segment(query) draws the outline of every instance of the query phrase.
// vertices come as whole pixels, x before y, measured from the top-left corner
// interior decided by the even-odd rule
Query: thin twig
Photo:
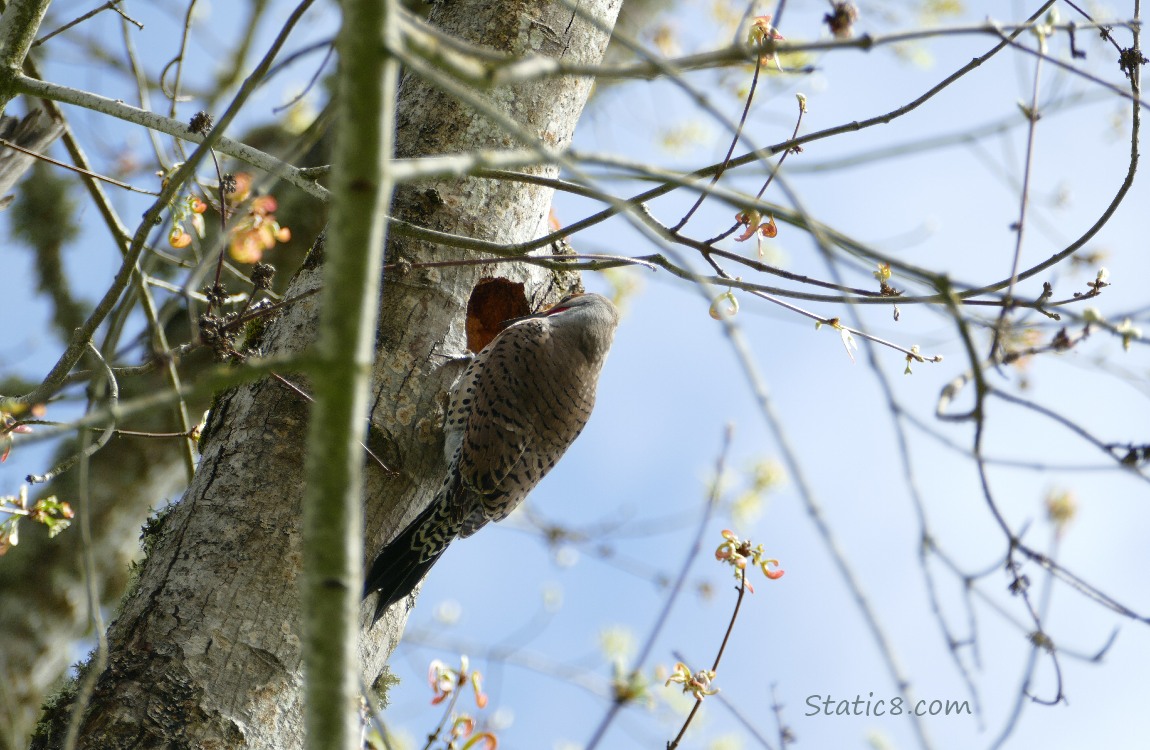
[[[125,20],[142,30],[144,25],[126,14],[119,6],[121,0],[108,0],[110,1],[76,18],[46,34],[33,42],[31,46],[36,47],[44,43],[55,36],[93,17],[106,10],[112,9]]]

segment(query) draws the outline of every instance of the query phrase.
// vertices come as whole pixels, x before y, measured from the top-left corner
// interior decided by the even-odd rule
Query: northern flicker
[[[619,320],[618,311],[608,299],[598,294],[569,295],[548,310],[511,321],[471,362],[453,386],[445,419],[444,453],[448,463],[448,472],[432,503],[378,554],[365,579],[364,596],[379,592],[373,623],[379,619],[389,606],[407,596],[454,539],[469,536],[486,524],[507,517],[556,463],[582,430],[594,406],[597,382]]]

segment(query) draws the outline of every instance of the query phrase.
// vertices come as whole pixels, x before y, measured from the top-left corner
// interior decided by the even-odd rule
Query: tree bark
[[[299,748],[302,739],[300,619],[297,586],[300,569],[300,504],[307,403],[272,377],[222,394],[215,403],[205,434],[201,464],[187,494],[152,531],[139,583],[109,631],[109,655],[81,724],[79,747]],[[578,285],[577,274],[548,272],[515,263],[423,269],[406,265],[470,257],[464,252],[391,235],[387,260],[409,270],[388,272],[382,293],[368,447],[394,471],[388,474],[369,460],[365,489],[366,551],[369,558],[431,499],[443,475],[441,422],[444,396],[467,344],[503,318],[534,308]],[[558,56],[577,64],[599,61],[608,35],[582,16],[587,13],[609,29],[620,0],[583,1],[575,14],[567,4],[532,0],[455,0],[434,5],[431,21],[445,32],[504,53]],[[408,185],[396,192],[393,216],[432,229],[503,243],[522,242],[540,236],[547,226],[551,189],[519,182],[467,178]],[[493,123],[410,73],[402,82],[398,104],[397,157],[522,147]],[[488,102],[553,149],[567,146],[591,85],[588,79],[557,78],[498,88],[484,94]],[[313,341],[318,298],[311,295],[268,325],[260,344],[265,354],[300,353]],[[366,680],[373,683],[401,635],[407,614],[397,607],[370,629],[370,602],[363,607],[362,668]],[[293,296],[318,287],[323,244],[319,242],[290,288]],[[40,746],[58,746],[68,719],[62,709]],[[279,373],[307,391],[304,377]],[[547,166],[533,171],[553,176],[558,169]]]
[[[78,524],[52,539],[40,524],[22,523],[19,545],[8,550],[0,563],[0,628],[0,697],[0,749],[26,748],[28,735],[39,716],[42,702],[76,658],[73,643],[91,633],[88,599],[89,578],[93,579],[100,606],[114,607],[132,579],[131,564],[141,556],[140,528],[150,514],[181,494],[189,484],[178,441],[116,437],[91,458],[86,507],[77,503],[80,488],[75,468],[48,484],[37,496],[53,495],[72,504],[78,515],[87,513],[91,529],[91,556],[96,569],[85,571]],[[128,427],[140,431],[162,433],[181,429],[171,410],[164,409],[133,419]],[[120,395],[126,399],[168,387],[165,377],[159,372],[127,380]],[[202,368],[208,357],[195,355],[180,364],[185,376]],[[71,457],[77,449],[76,441],[68,441],[57,458]],[[192,413],[201,414],[207,403],[191,402]]]

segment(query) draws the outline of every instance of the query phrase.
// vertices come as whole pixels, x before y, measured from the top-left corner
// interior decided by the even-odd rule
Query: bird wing
[[[463,433],[460,447],[459,470],[463,486],[481,496],[505,494],[508,489],[507,481],[529,446],[537,437],[531,419],[532,405],[541,397],[534,391],[540,356],[548,346],[549,327],[541,320],[527,320],[508,328],[478,355],[453,396],[448,419],[448,429],[462,427]]]
[[[466,421],[460,446],[459,469],[461,484],[468,491],[470,509],[459,536],[469,536],[488,522],[500,521],[512,512],[558,460],[582,430],[594,403],[595,374],[571,358],[583,355],[554,345],[551,326],[544,320],[525,320],[507,329],[478,356],[470,379],[466,375],[449,411]]]

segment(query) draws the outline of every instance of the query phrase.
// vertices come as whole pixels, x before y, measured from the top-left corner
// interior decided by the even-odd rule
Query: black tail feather
[[[371,623],[377,622],[391,605],[408,596],[440,557],[443,549],[424,561],[422,551],[412,548],[416,535],[421,526],[430,519],[437,507],[434,502],[426,509],[378,554],[365,577],[364,598],[375,592],[380,593]]]

